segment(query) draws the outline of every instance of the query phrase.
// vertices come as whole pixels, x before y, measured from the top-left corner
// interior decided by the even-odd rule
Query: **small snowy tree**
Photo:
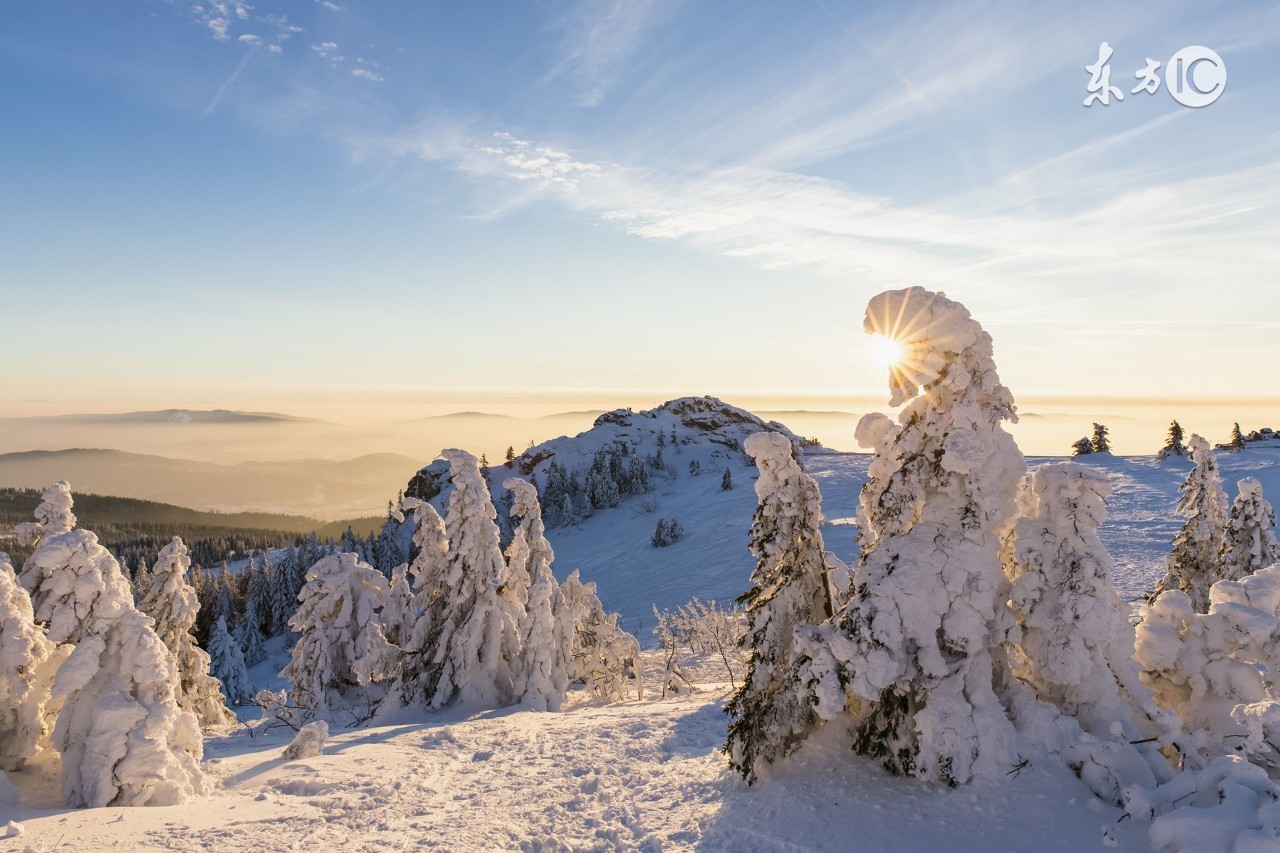
[[[1263,495],[1262,486],[1257,479],[1249,477],[1239,481],[1237,497],[1232,506],[1225,530],[1220,561],[1222,577],[1227,580],[1239,580],[1280,561],[1280,548],[1274,532],[1275,514],[1270,503]]]
[[[308,572],[299,607],[289,626],[302,635],[293,648],[291,659],[280,675],[291,683],[291,692],[298,704],[312,709],[321,716],[345,702],[361,699],[360,688],[393,675],[400,652],[383,637],[379,611],[385,603],[388,588],[386,578],[370,566],[359,561],[354,553],[341,552],[321,559]]]
[[[1152,602],[1166,589],[1180,589],[1187,593],[1196,612],[1206,612],[1209,605],[1209,590],[1213,583],[1221,578],[1219,557],[1221,552],[1227,518],[1226,497],[1222,487],[1217,462],[1207,442],[1198,435],[1192,435],[1190,442],[1190,457],[1195,464],[1182,486],[1177,510],[1187,521],[1174,539],[1172,552],[1166,561],[1166,575],[1159,581],[1150,597]]]
[[[1077,457],[1093,453],[1093,445],[1091,439],[1087,437],[1082,437],[1072,445],[1073,455]]]
[[[413,593],[408,580],[408,564],[402,563],[392,570],[387,597],[382,613],[383,628],[386,639],[394,645],[401,646],[406,645],[412,633],[414,621]]]
[[[750,590],[738,599],[746,608],[747,632],[742,642],[752,653],[744,683],[725,709],[732,719],[724,751],[749,784],[757,779],[758,762],[772,763],[792,750],[819,722],[812,703],[794,678],[793,633],[797,625],[817,624],[833,615],[821,531],[821,499],[818,484],[798,466],[790,440],[775,432],[762,432],[747,437],[744,447],[761,472],[755,486],[759,502],[751,530],[750,550],[757,561]]]
[[[598,698],[625,701],[629,681],[634,681],[638,700],[643,697],[643,685],[638,668],[640,649],[637,639],[617,625],[618,614],[605,612],[596,592],[595,582],[583,583],[576,568],[561,585],[561,591],[573,617],[573,679],[583,681]]]
[[[1093,430],[1090,440],[1092,451],[1095,453],[1110,453],[1109,436],[1109,430],[1105,425],[1097,423],[1093,423]]]
[[[70,646],[55,647],[35,623],[29,597],[17,582],[7,553],[0,552],[0,770],[16,771],[45,747],[57,708],[50,699],[55,672],[70,651]]]
[[[178,704],[196,715],[205,729],[218,728],[235,722],[234,715],[227,709],[220,683],[210,675],[210,656],[198,647],[192,634],[199,608],[197,596],[185,580],[190,567],[189,552],[179,537],[174,537],[160,552],[140,608],[155,624],[155,630],[175,658],[179,675]]]
[[[1185,456],[1187,452],[1184,442],[1184,431],[1178,421],[1172,420],[1168,430],[1165,444],[1158,453],[1157,458],[1162,460],[1176,456],[1180,457]]]
[[[721,481],[721,490],[725,491],[732,490],[733,486],[732,477],[730,470],[727,466],[724,470]]]
[[[476,457],[464,451],[453,449],[441,453],[449,462],[453,488],[446,520],[449,546],[444,568],[449,590],[443,608],[435,658],[440,664],[439,677],[429,704],[437,708],[456,700],[468,705],[501,706],[511,702],[510,662],[503,657],[504,637],[518,630],[497,591],[506,568],[500,548],[496,514]]]
[[[1239,424],[1237,421],[1233,426],[1227,447],[1233,452],[1245,449],[1245,441]]]
[[[869,303],[864,328],[892,335],[907,353],[890,374],[891,406],[909,401],[895,424],[883,415],[868,415],[858,424],[857,439],[876,451],[861,496],[857,523],[861,551],[852,597],[829,625],[804,636],[801,675],[815,692],[816,711],[827,720],[848,708],[856,720],[854,750],[882,761],[891,771],[958,785],[974,776],[1002,777],[1016,759],[1016,732],[992,686],[999,678],[1008,619],[999,545],[1015,518],[1015,493],[1025,470],[1024,459],[1001,422],[1017,421],[1011,393],[998,381],[990,337],[962,306],[940,294],[914,287],[880,294]]]
[[[511,515],[519,520],[507,551],[508,578],[503,585],[503,596],[514,602],[524,600],[515,610],[518,614],[518,656],[513,665],[513,700],[536,710],[558,711],[562,706],[568,687],[572,662],[573,614],[551,572],[554,553],[546,538],[536,489],[529,482],[511,477],[502,484],[513,493]],[[533,582],[522,590],[519,583],[528,583],[529,579]]]
[[[147,596],[151,581],[151,575],[147,567],[146,562],[141,556],[138,560],[137,566],[132,576],[132,584],[134,592],[135,602],[140,602]]]
[[[237,705],[247,702],[253,695],[253,690],[239,643],[233,638],[228,630],[224,618],[219,617],[210,633],[208,654],[210,658],[210,672],[213,677],[219,680],[228,700]]]

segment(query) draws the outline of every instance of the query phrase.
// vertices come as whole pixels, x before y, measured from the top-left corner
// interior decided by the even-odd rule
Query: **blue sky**
[[[236,406],[347,394],[420,400],[441,392],[654,395],[686,393],[828,395],[879,393],[882,385],[860,325],[866,300],[883,288],[920,283],[963,301],[993,334],[1004,381],[1019,395],[1273,399],[1280,314],[1275,278],[1280,252],[1280,8],[1273,4],[1048,7],[1040,4],[667,3],[181,2],[9,3],[1,40],[0,289],[10,310],[0,400],[218,402]],[[1130,94],[1138,67],[1197,43],[1221,53],[1230,78],[1221,100],[1200,110],[1182,107],[1165,92]],[[1125,101],[1082,107],[1100,42],[1113,45],[1112,79]]]

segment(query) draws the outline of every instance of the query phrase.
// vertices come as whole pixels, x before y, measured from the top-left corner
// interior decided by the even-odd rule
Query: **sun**
[[[871,344],[872,357],[879,366],[891,369],[901,363],[905,355],[905,350],[900,342],[884,335],[874,335]]]

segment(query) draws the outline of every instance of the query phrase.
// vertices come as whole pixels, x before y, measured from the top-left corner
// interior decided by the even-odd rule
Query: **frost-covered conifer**
[[[321,715],[345,701],[358,699],[359,688],[392,676],[399,661],[399,649],[387,642],[383,634],[379,611],[385,603],[388,588],[386,578],[370,566],[358,561],[355,553],[341,552],[321,559],[308,572],[299,607],[289,626],[301,635],[293,648],[291,660],[280,674],[291,683],[291,693],[299,705],[311,708]]]
[[[1209,590],[1213,583],[1221,578],[1220,558],[1227,516],[1226,496],[1222,487],[1217,462],[1207,442],[1199,436],[1193,434],[1189,443],[1191,459],[1195,464],[1182,486],[1177,511],[1188,519],[1174,539],[1172,552],[1166,561],[1166,575],[1159,581],[1150,597],[1152,602],[1166,589],[1181,589],[1190,597],[1194,610],[1202,613],[1207,611],[1209,604]]]
[[[219,680],[228,700],[237,705],[248,701],[253,695],[253,691],[239,643],[233,638],[227,628],[225,618],[219,617],[211,630],[209,642],[210,670],[211,675]]]
[[[792,636],[797,625],[818,624],[831,616],[832,610],[822,535],[821,497],[817,483],[802,470],[794,457],[791,442],[784,436],[769,431],[748,436],[744,447],[761,472],[755,486],[759,502],[751,530],[750,552],[758,559],[750,590],[738,600],[746,607],[747,630],[742,645],[749,646],[751,656],[744,683],[725,709],[732,719],[725,749],[733,765],[750,784],[755,781],[762,763],[771,763],[788,753],[819,722],[812,705],[795,678]]]
[[[235,633],[237,639],[243,651],[246,666],[252,667],[266,659],[267,655],[264,644],[263,627],[263,613],[268,612],[269,598],[269,589],[265,564],[262,569],[254,569],[252,559],[243,571],[249,574],[244,613]]]
[[[1009,597],[1019,629],[1011,633],[1013,672],[1035,692],[1020,707],[1019,722],[1035,740],[1059,752],[1100,796],[1119,805],[1125,788],[1137,783],[1151,788],[1168,777],[1171,769],[1153,742],[1179,728],[1176,720],[1157,706],[1133,662],[1134,634],[1127,617],[1128,610],[1111,581],[1113,563],[1097,532],[1106,515],[1106,500],[1112,491],[1104,471],[1070,462],[1045,464],[1025,480],[1018,500],[1022,514],[1005,543],[1005,570],[1013,582]],[[1073,727],[1042,713],[1043,702],[1053,706],[1076,722]],[[1036,728],[1036,723],[1049,723],[1050,730]]]
[[[1239,424],[1237,421],[1233,426],[1227,447],[1234,452],[1235,451],[1243,450],[1245,446],[1245,441]]]
[[[551,571],[554,554],[546,538],[536,489],[524,480],[510,478],[502,485],[513,492],[511,515],[520,520],[507,551],[508,578],[533,581],[521,594],[513,593],[513,600],[525,599],[519,609],[519,656],[513,665],[513,700],[537,710],[560,711],[568,687],[572,663],[573,615]],[[504,598],[509,594],[504,582]]]
[[[500,706],[511,702],[510,662],[503,657],[504,637],[518,629],[496,590],[505,570],[494,507],[476,458],[463,450],[445,450],[442,455],[449,461],[453,489],[445,522],[448,535],[448,551],[443,569],[448,586],[434,659],[440,663],[439,676],[429,702],[436,709],[457,699],[466,704]]]
[[[73,529],[70,489],[64,481],[46,490],[34,526],[24,527],[24,536],[37,538],[36,548],[25,564],[20,582],[31,593],[35,620],[48,626],[49,641],[72,643],[76,646],[56,673],[52,701],[62,703],[50,741],[62,756],[62,791],[68,806],[163,805],[179,803],[205,791],[200,765],[202,745],[198,717],[180,707],[176,695],[180,683],[175,659],[153,629],[151,621],[134,606],[131,586],[116,562],[91,532]]]
[[[1110,453],[1109,436],[1109,430],[1105,425],[1097,423],[1093,423],[1093,431],[1090,440],[1092,451],[1095,453]]]
[[[178,666],[179,682],[177,697],[179,705],[196,714],[203,728],[210,729],[231,724],[236,719],[226,706],[220,683],[210,675],[210,656],[196,645],[192,632],[196,622],[199,606],[197,597],[186,581],[190,560],[188,551],[180,538],[174,537],[160,552],[140,609],[153,620],[156,632],[173,655]]]
[[[55,672],[70,650],[70,646],[56,647],[35,623],[28,594],[17,582],[7,553],[0,552],[0,770],[17,771],[45,746],[57,709],[50,699]]]
[[[148,570],[145,560],[140,557],[136,568],[132,576],[132,585],[134,592],[135,602],[140,602],[145,599],[148,593],[151,581],[151,574]]]
[[[861,497],[858,518],[861,553],[852,596],[830,626],[808,636],[801,675],[815,691],[817,713],[829,720],[849,706],[856,718],[855,749],[896,772],[956,784],[977,775],[1002,777],[1016,758],[1015,731],[992,687],[1004,659],[1003,640],[1009,626],[999,549],[1015,515],[1014,497],[1026,463],[1002,423],[1017,420],[1012,396],[996,375],[991,339],[963,306],[941,295],[915,287],[882,293],[870,302],[864,324],[867,331],[888,333],[904,347],[907,356],[891,372],[892,406],[909,401],[895,424],[883,415],[868,415],[858,424],[857,439],[876,451]]]
[[[1072,444],[1073,456],[1077,457],[1094,453],[1092,441],[1089,437],[1082,437]]]
[[[296,550],[291,546],[280,559],[279,563],[271,574],[268,593],[269,629],[271,636],[277,636],[288,632],[288,622],[296,608],[296,601],[291,600],[290,575],[291,560],[296,561]]]
[[[583,583],[576,568],[559,587],[573,618],[572,654],[573,658],[572,680],[582,680],[597,698],[623,701],[627,698],[629,681],[634,681],[638,700],[643,697],[643,685],[638,667],[640,651],[638,639],[617,625],[618,613],[606,613],[595,591],[595,582]]]
[[[446,603],[452,596],[451,590],[454,583],[447,559],[448,543],[444,522],[431,504],[412,498],[404,498],[400,506],[403,511],[412,511],[415,525],[413,539],[417,554],[408,570],[413,580],[414,595],[411,605],[414,621],[408,636],[400,642],[405,652],[394,691],[402,705],[429,704],[439,679],[441,664],[437,655],[440,650],[440,633],[444,625]]]
[[[1178,421],[1172,420],[1167,433],[1166,442],[1157,455],[1158,459],[1163,460],[1175,456],[1181,457],[1186,455],[1187,451],[1184,442],[1184,431]]]
[[[1263,496],[1262,487],[1258,480],[1250,477],[1238,482],[1238,495],[1232,506],[1225,530],[1220,561],[1222,577],[1228,580],[1239,580],[1280,561],[1280,548],[1274,532],[1275,514],[1269,501]]]

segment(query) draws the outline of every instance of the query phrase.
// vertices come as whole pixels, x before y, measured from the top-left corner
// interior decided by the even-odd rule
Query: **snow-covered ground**
[[[951,789],[888,776],[877,764],[849,754],[834,731],[814,738],[768,782],[748,789],[730,769],[719,750],[725,737],[723,669],[709,662],[695,670],[699,693],[602,706],[574,692],[564,713],[539,713],[509,709],[467,715],[453,710],[410,725],[335,731],[322,755],[291,762],[280,757],[293,732],[282,728],[251,738],[246,730],[207,742],[205,767],[215,792],[186,806],[95,810],[0,806],[0,836],[6,820],[20,821],[22,835],[0,840],[0,849],[65,850],[153,849],[278,850],[489,850],[930,851],[944,849],[958,853],[1104,850],[1103,831],[1110,831],[1122,850],[1147,850],[1146,825],[1118,821],[1120,810],[1102,805],[1070,772],[1052,762],[1036,762],[1002,782]],[[657,683],[657,660],[647,658],[650,685]]]

